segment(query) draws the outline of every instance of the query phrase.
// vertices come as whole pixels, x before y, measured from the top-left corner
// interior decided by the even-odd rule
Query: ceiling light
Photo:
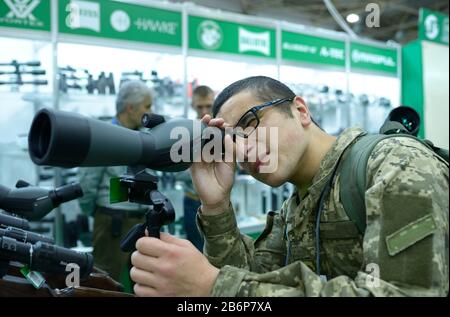
[[[358,22],[360,19],[359,15],[355,14],[356,13],[352,13],[348,15],[347,16],[346,18],[347,22],[348,22],[353,24]]]

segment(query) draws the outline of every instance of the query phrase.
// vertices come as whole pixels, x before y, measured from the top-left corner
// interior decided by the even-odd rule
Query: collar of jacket
[[[326,154],[319,167],[318,171],[312,180],[311,185],[308,189],[302,203],[299,190],[295,190],[288,205],[286,220],[288,226],[287,230],[288,236],[294,227],[295,228],[300,224],[306,215],[311,213],[315,209],[321,193],[337,163],[338,159],[343,152],[356,138],[365,133],[361,128],[348,128],[341,133],[333,144],[330,150]],[[302,206],[302,210],[298,210],[300,206]]]

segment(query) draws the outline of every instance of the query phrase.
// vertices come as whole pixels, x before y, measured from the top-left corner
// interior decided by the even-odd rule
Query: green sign
[[[0,27],[9,27],[27,29],[45,31],[50,31],[51,19],[51,13],[50,0],[30,0],[26,1],[20,0],[0,0]]]
[[[276,34],[274,29],[260,27],[235,23],[195,16],[189,16],[189,48],[207,51],[264,57],[275,58],[276,54],[275,38]]]
[[[351,62],[351,66],[352,70],[364,70],[397,74],[398,62],[397,49],[382,48],[356,43],[351,43],[350,54]]]
[[[336,66],[345,68],[345,42],[343,41],[332,40],[325,38],[290,32],[284,31],[282,33],[282,59],[301,62]]]
[[[123,40],[127,40],[147,43],[168,45],[181,47],[181,29],[182,25],[181,20],[181,13],[172,11],[111,1],[60,0],[59,3],[59,29],[61,33],[83,35]]]
[[[426,40],[448,45],[449,43],[449,17],[444,14],[423,8],[421,8],[419,15],[419,39]]]

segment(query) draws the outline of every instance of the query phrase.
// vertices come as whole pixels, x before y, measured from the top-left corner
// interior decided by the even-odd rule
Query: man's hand
[[[133,266],[130,272],[131,279],[136,283],[134,287],[135,295],[141,296],[210,296],[213,285],[217,277],[219,270],[209,263],[205,256],[196,249],[188,240],[180,239],[166,233],[161,233],[160,239],[149,237],[144,237],[138,240],[136,244],[137,251],[132,254],[131,259]]]
[[[194,162],[191,167],[190,170],[194,187],[202,203],[202,213],[210,215],[219,214],[229,209],[230,205],[230,200],[231,190],[234,182],[235,162]],[[212,119],[210,115],[206,115],[202,118],[202,122],[212,127],[216,127],[220,129],[224,129],[229,125],[221,118]],[[225,149],[233,151],[234,144],[230,135],[225,135]]]

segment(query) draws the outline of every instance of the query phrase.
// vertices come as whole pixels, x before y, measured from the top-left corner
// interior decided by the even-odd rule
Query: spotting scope
[[[16,184],[16,188],[11,189],[7,187],[0,185],[0,208],[6,211],[20,216],[32,221],[39,220],[61,204],[81,197],[83,196],[83,192],[79,184],[74,183],[66,185],[53,189],[47,189],[31,185],[23,180],[19,180]],[[22,228],[24,226],[13,224],[18,227]],[[2,215],[1,219],[6,217]]]
[[[190,167],[194,158],[201,153],[201,150],[205,144],[215,138],[223,138],[223,131],[217,128],[207,126],[199,121],[180,118],[156,120],[149,131],[137,131],[73,113],[44,108],[35,115],[28,136],[29,153],[33,162],[38,165],[45,165],[69,168],[76,167],[115,166],[144,166],[154,170],[168,172],[177,172],[185,170]],[[142,121],[150,121],[147,115]]]

